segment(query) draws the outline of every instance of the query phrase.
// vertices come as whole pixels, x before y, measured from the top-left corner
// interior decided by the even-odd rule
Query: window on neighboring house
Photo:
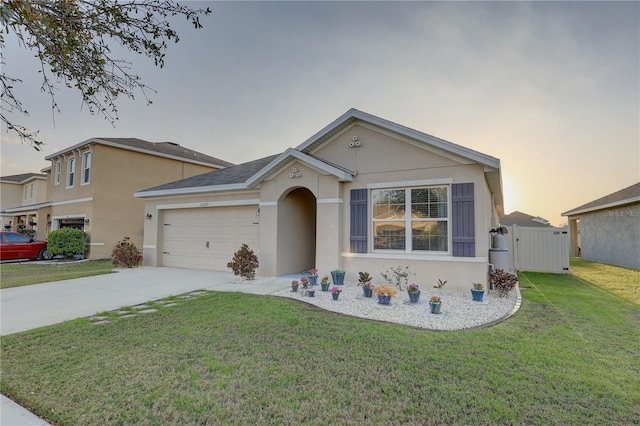
[[[75,171],[75,158],[70,158],[68,159],[67,168],[67,187],[73,187],[74,185]]]
[[[34,183],[33,183],[31,184],[30,185],[30,193],[29,198],[32,199],[33,199],[33,193],[34,187]]]
[[[55,164],[55,185],[59,185],[61,180],[61,163],[60,161],[56,161]]]
[[[28,188],[28,186],[24,186],[24,200],[27,200]]]
[[[378,189],[371,191],[373,236],[373,250],[395,250],[407,252],[449,252],[449,229],[448,186],[443,186],[433,187]]]
[[[85,152],[82,157],[82,180],[81,184],[87,184],[90,182],[91,160],[91,152]]]

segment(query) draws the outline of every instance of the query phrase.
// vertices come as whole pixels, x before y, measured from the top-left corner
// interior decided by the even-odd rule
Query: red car
[[[26,235],[14,232],[0,232],[0,260],[33,259],[40,259],[49,260],[54,256],[47,250],[47,242],[34,239]]]

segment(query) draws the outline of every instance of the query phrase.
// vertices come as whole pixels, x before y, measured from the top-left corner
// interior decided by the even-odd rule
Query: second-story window
[[[55,185],[59,185],[61,180],[61,163],[59,160],[55,162]]]
[[[72,187],[74,186],[75,170],[75,158],[70,158],[68,159],[67,168],[67,188]]]
[[[81,184],[84,185],[89,183],[90,181],[91,163],[91,152],[85,152],[82,157],[82,180]]]

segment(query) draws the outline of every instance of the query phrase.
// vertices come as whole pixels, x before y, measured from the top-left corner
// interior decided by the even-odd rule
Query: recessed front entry
[[[305,188],[297,188],[284,195],[278,202],[277,233],[277,264],[276,273],[280,276],[304,271],[315,267],[316,255],[316,199],[312,192]]]

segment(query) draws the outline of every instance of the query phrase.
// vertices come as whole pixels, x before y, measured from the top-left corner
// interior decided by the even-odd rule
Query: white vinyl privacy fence
[[[533,227],[525,227],[515,225],[508,227],[509,253],[509,261],[510,269],[515,270],[557,273],[569,273],[569,256],[570,244],[568,232],[568,227],[561,228]]]

